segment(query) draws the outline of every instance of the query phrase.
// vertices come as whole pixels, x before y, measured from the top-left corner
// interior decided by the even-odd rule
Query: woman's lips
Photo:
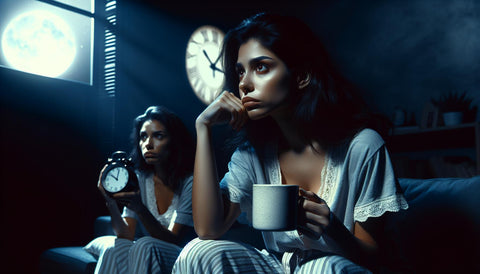
[[[145,153],[144,156],[144,158],[154,158],[157,156],[153,153]]]
[[[246,97],[242,98],[242,105],[248,110],[250,110],[256,108],[260,105],[260,101],[257,100],[250,97]]]

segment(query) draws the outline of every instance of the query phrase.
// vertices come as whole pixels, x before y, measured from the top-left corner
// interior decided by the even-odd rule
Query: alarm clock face
[[[117,192],[123,189],[127,184],[129,180],[129,174],[128,170],[124,167],[115,167],[108,171],[103,182],[103,186],[106,191],[113,193]]]

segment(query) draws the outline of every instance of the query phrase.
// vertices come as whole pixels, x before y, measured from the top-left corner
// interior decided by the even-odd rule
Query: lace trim
[[[320,188],[319,195],[327,204],[327,205],[331,205],[333,202],[334,193],[336,192],[336,174],[334,171],[334,167],[328,153],[327,153],[326,157],[326,161],[321,174],[322,179],[322,183]]]
[[[165,227],[169,227],[171,221],[174,216],[177,200],[178,198],[176,194],[174,194],[172,201],[170,205],[165,213],[160,215],[158,211],[157,202],[155,195],[154,186],[153,175],[146,179],[146,205],[148,209],[152,214],[155,218],[157,220]]]
[[[367,204],[363,206],[355,207],[354,212],[354,220],[357,221],[362,222],[366,221],[369,217],[378,217],[382,215],[387,211],[392,212],[397,212],[403,209],[408,209],[408,204],[404,197],[400,194],[396,194],[396,195],[377,200],[373,202]]]

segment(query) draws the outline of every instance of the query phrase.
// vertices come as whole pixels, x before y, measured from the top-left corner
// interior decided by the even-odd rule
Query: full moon
[[[55,77],[59,76],[67,70],[75,59],[76,51],[76,44],[73,33],[69,25],[60,17],[49,12],[39,10],[24,13],[13,19],[7,26],[2,36],[2,49],[6,60],[11,67],[23,71],[50,77]]]

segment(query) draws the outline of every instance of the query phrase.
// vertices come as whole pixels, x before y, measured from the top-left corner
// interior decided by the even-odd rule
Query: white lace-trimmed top
[[[317,195],[326,201],[331,210],[344,224],[351,231],[353,231],[355,221],[362,222],[371,217],[378,217],[389,211],[394,212],[408,208],[408,204],[402,194],[394,174],[389,155],[382,139],[378,133],[370,129],[364,129],[355,136],[349,144],[327,150],[327,159],[322,171],[322,183]],[[221,182],[222,191],[229,196],[230,201],[240,204],[242,212],[246,213],[248,222],[251,223],[252,191],[252,184],[282,184],[281,175],[276,144],[271,144],[260,153],[263,161],[259,159],[252,146],[245,144],[237,149],[232,156],[228,170]],[[313,240],[307,237],[301,237],[296,230],[281,232],[262,232],[267,249],[279,252],[292,251],[296,249],[309,250],[313,249],[328,252],[338,252],[334,242],[327,237],[322,237],[318,240]]]
[[[142,200],[143,203],[156,219],[166,228],[171,229],[175,223],[185,224],[183,225],[193,226],[192,209],[192,205],[191,201],[193,177],[191,175],[185,179],[174,194],[172,201],[166,212],[162,214],[159,214],[157,204],[154,188],[153,173],[137,173]],[[122,217],[128,217],[135,218],[139,221],[134,211],[133,211],[124,206]],[[143,226],[140,226],[142,231],[145,235],[149,235],[146,231]]]

